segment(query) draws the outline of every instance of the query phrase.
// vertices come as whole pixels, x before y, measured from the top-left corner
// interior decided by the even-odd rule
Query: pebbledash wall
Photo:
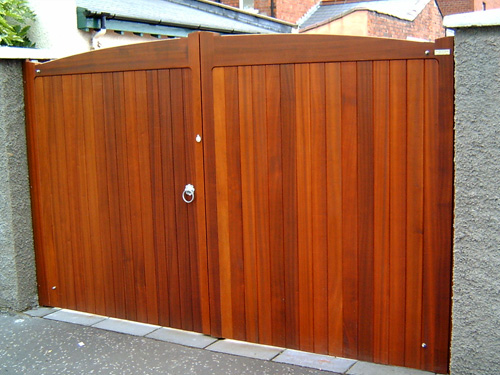
[[[487,11],[449,16],[444,19],[444,26],[455,29],[455,180],[455,215],[453,296],[452,319],[451,374],[458,375],[500,374],[500,95],[500,10]]]
[[[38,304],[37,296],[31,215],[25,127],[22,60],[18,59],[0,59],[0,213],[0,309],[11,309],[20,311]],[[4,46],[0,51],[0,56],[5,50]]]

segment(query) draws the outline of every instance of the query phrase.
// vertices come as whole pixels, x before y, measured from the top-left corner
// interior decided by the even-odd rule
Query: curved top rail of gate
[[[223,36],[208,32],[196,32],[183,39],[168,40],[110,48],[79,54],[37,65],[36,76],[94,73],[118,71],[130,71],[165,68],[165,66],[182,68],[199,64],[201,54],[203,62],[211,66],[252,65],[312,62],[411,59],[439,59],[439,53],[434,52],[439,44],[450,45],[439,40],[435,43],[367,37],[328,35],[297,35],[287,34]],[[231,54],[225,54],[229,49]],[[211,51],[207,55],[204,51]],[[453,53],[445,50],[447,54]]]

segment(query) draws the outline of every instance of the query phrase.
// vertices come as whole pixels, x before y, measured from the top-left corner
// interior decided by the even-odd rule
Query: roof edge
[[[195,0],[198,2],[203,3],[232,11],[248,15],[267,20],[273,22],[296,28],[297,24],[282,20],[265,15],[260,14],[251,12],[224,4],[213,1],[207,0]],[[181,0],[169,0],[172,2],[183,5],[190,6]]]

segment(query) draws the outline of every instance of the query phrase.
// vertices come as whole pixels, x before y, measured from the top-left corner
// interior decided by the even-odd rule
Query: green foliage
[[[29,47],[34,47],[34,44],[27,38],[27,33],[31,26],[26,26],[26,21],[35,19],[35,14],[29,7],[26,0],[0,0],[0,45],[6,46]]]

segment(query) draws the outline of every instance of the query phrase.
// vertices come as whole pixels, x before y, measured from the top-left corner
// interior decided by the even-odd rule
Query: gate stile
[[[447,372],[450,323],[453,142],[453,39],[424,43],[354,37],[286,35],[221,37],[211,33],[196,33],[185,39],[103,50],[41,64],[26,64],[28,137],[40,303],[207,333],[212,335],[439,372]]]

